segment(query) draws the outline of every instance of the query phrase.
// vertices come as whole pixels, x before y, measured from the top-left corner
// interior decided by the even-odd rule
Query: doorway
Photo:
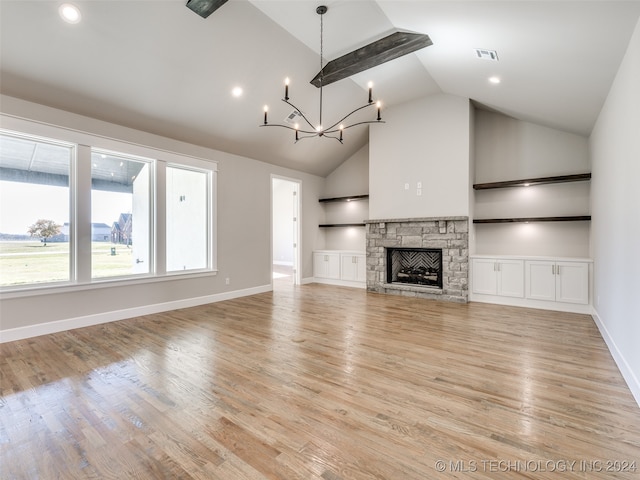
[[[300,227],[300,192],[301,182],[298,180],[272,175],[271,180],[272,228],[272,283],[274,287],[278,285],[300,285],[300,273],[299,269],[300,259],[299,247]]]

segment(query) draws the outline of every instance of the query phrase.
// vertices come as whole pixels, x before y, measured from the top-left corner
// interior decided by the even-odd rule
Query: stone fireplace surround
[[[439,217],[366,220],[366,261],[367,290],[374,292],[466,303],[468,299],[469,247],[469,221],[467,216],[457,216],[455,217]],[[443,265],[443,289],[424,286],[393,283],[386,283],[387,279],[386,274],[387,248],[441,248]]]

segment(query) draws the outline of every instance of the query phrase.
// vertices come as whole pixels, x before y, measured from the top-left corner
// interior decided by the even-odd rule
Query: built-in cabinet
[[[473,276],[472,280],[473,288],[476,293],[488,295],[496,295],[514,297],[524,297],[524,261],[515,259],[485,258],[474,259],[472,272]]]
[[[581,313],[590,313],[589,284],[591,260],[585,259],[496,256],[478,255],[471,258],[470,293],[470,300],[474,301],[570,311]]]
[[[362,254],[350,254],[346,253],[340,255],[341,264],[340,277],[342,280],[360,282],[366,282],[366,255]]]
[[[366,285],[366,255],[362,252],[331,250],[324,250],[313,252],[314,278],[317,283],[327,283],[346,286],[352,286],[364,288]]]
[[[340,279],[340,253],[333,251],[319,251],[313,253],[314,278],[333,279]]]
[[[583,262],[554,261],[527,261],[525,271],[526,296],[530,299],[581,304],[589,304],[588,264]]]

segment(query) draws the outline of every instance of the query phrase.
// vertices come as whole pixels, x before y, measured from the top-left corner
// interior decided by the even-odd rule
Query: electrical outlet
[[[230,279],[228,276],[225,280],[226,285],[230,285]]]
[[[417,182],[417,189],[422,189],[422,182]]]
[[[405,183],[404,186],[405,190],[409,190],[410,186],[409,183]]]
[[[422,189],[420,188],[418,188],[416,192],[417,196],[421,196],[422,194]]]

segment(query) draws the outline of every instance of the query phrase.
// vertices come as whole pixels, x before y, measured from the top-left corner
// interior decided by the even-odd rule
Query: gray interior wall
[[[369,145],[367,144],[333,171],[326,177],[322,197],[329,198],[369,194]],[[350,202],[323,203],[324,223],[359,223],[369,218],[369,200],[358,200]],[[343,250],[364,251],[366,242],[364,227],[324,228],[325,248]]]
[[[475,147],[475,183],[483,183],[590,172],[588,138],[511,118],[503,114],[477,109],[475,113],[474,141]],[[503,224],[483,224],[475,226],[473,234],[474,253],[550,256],[589,257],[590,222],[575,222],[542,222]],[[474,218],[495,218],[588,215],[590,211],[590,182],[571,183],[474,191]]]
[[[313,276],[312,251],[325,247],[318,226],[323,214],[318,202],[324,182],[323,178],[275,166],[254,160],[173,140],[6,96],[1,96],[2,113],[54,125],[206,159],[218,161],[217,204],[217,242],[218,276],[164,280],[150,283],[12,298],[3,298],[0,309],[2,330],[140,307],[271,285],[270,216],[271,173],[301,180],[302,210],[303,225],[301,235],[302,261],[302,278]],[[230,278],[230,285],[225,284],[225,278]]]
[[[385,125],[372,125],[370,131],[370,204],[370,219],[376,219],[447,216],[469,216],[470,122],[469,99],[443,94],[438,94],[390,108],[384,112]],[[418,181],[423,185],[418,196]]]
[[[639,404],[640,400],[640,300],[640,190],[637,185],[640,174],[640,24],[639,20],[627,51],[590,138],[592,173],[592,213],[591,248],[594,261],[594,309],[605,339]]]

